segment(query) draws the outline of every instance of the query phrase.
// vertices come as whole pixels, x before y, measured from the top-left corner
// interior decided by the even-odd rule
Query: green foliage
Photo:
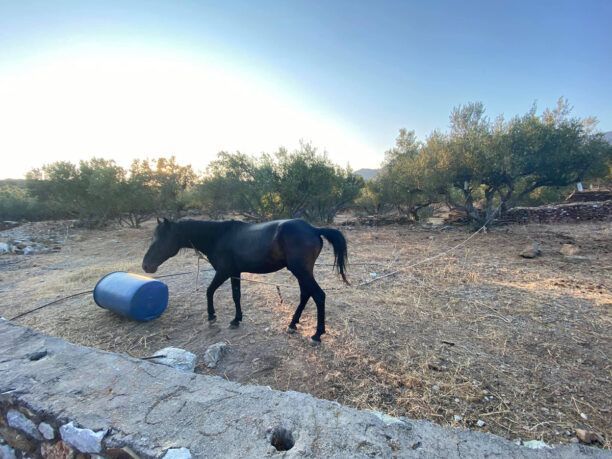
[[[288,217],[304,217],[311,220],[331,222],[337,213],[348,206],[357,196],[364,183],[362,178],[354,174],[350,168],[343,169],[333,164],[325,154],[321,155],[310,144],[302,144],[299,150],[289,153],[282,148],[277,154],[277,167],[279,178],[279,186],[278,190],[283,214]]]
[[[348,169],[344,169],[335,165],[324,155],[318,154],[315,148],[308,144],[302,144],[299,150],[291,152],[281,148],[274,156],[265,154],[257,158],[238,153],[233,154],[222,152],[209,166],[199,192],[204,208],[213,214],[235,212],[252,219],[260,220],[272,218],[295,217],[303,217],[311,220],[331,222],[336,214],[351,203],[364,185],[363,180]]]
[[[154,159],[152,168],[150,160],[133,162],[128,173],[113,161],[97,158],[81,162],[77,165],[62,161],[49,164],[28,173],[26,180],[27,189],[30,197],[50,211],[52,218],[70,217],[79,219],[90,226],[98,226],[114,219],[135,227],[156,213],[176,216],[185,206],[183,197],[187,189],[195,183],[196,176],[191,167],[178,165],[174,157]]]
[[[571,108],[565,99],[560,99],[556,107],[537,116],[535,106],[525,114],[506,121],[501,117],[493,121],[486,117],[484,105],[478,102],[455,107],[450,116],[451,129],[447,134],[435,130],[422,144],[418,141],[413,131],[401,130],[393,148],[386,152],[385,162],[377,177],[366,185],[356,203],[358,207],[370,213],[386,212],[391,210],[418,218],[420,210],[435,202],[445,201],[450,207],[464,211],[471,220],[480,224],[491,221],[500,212],[505,212],[515,205],[559,201],[563,193],[576,183],[585,180],[609,182],[612,163],[612,147],[601,134],[594,131],[595,121],[591,118],[580,119],[571,117]]]
[[[52,215],[51,209],[44,205],[28,194],[27,190],[23,187],[12,184],[3,184],[0,188],[0,220],[38,220],[48,218]]]
[[[444,202],[453,208],[461,210],[473,221],[483,225],[515,205],[544,203],[560,200],[576,182],[586,181],[609,184],[612,178],[612,147],[595,128],[595,119],[571,117],[571,108],[565,99],[560,99],[556,107],[537,116],[535,105],[524,115],[505,120],[501,117],[492,121],[487,117],[483,103],[470,103],[457,107],[451,112],[449,133],[434,131],[424,142],[420,142],[413,131],[401,129],[393,147],[386,152],[384,164],[376,177],[366,183],[349,168],[339,167],[309,144],[301,144],[297,150],[290,152],[282,148],[275,153],[254,157],[239,153],[220,152],[200,181],[190,166],[179,166],[174,157],[134,161],[127,172],[110,160],[95,158],[75,164],[59,161],[31,171],[27,176],[25,188],[15,183],[6,183],[0,187],[0,213],[4,219],[79,218],[95,226],[113,219],[136,227],[153,215],[179,216],[186,208],[199,208],[217,216],[235,213],[255,220],[300,217],[315,221],[331,222],[339,211],[354,206],[370,214],[394,211],[417,219],[427,213],[430,204]]]
[[[485,117],[483,104],[478,103],[468,104],[454,109],[451,115],[451,132],[446,136],[436,134],[429,138],[423,152],[427,154],[425,172],[452,207],[463,210],[472,220],[481,224],[489,221],[495,216],[498,209],[503,212],[534,197],[533,192],[543,187],[564,187],[586,179],[605,175],[609,169],[612,147],[602,139],[602,135],[591,131],[593,123],[591,119],[569,118],[571,110],[566,101],[561,99],[554,110],[546,110],[542,116],[537,116],[534,107],[524,115],[516,117],[507,122],[500,118],[494,122]]]
[[[420,210],[426,207],[435,200],[436,192],[423,172],[423,146],[417,139],[414,131],[409,131],[401,129],[394,148],[387,151],[382,169],[376,177],[370,181],[362,193],[358,203],[365,209],[371,209],[376,213],[393,210],[403,215],[410,215],[413,219],[418,220]]]

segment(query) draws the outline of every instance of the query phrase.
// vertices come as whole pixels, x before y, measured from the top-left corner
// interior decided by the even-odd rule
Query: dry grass
[[[208,345],[221,340],[229,341],[232,351],[216,371],[230,379],[302,391],[357,407],[475,428],[479,418],[487,424],[481,429],[512,438],[567,442],[580,426],[604,434],[607,449],[612,446],[610,362],[612,305],[610,278],[612,238],[610,224],[594,223],[575,225],[537,225],[504,227],[479,236],[451,254],[360,288],[342,286],[338,277],[330,272],[331,250],[324,249],[316,275],[327,293],[327,333],[321,348],[309,348],[305,338],[315,330],[314,306],[309,303],[301,323],[301,335],[289,336],[284,332],[298,299],[298,288],[282,288],[282,302],[273,286],[243,282],[244,325],[239,331],[229,330],[222,324],[211,328],[206,325],[204,291],[195,292],[194,275],[166,279],[172,295],[168,311],[155,322],[141,324],[125,320],[95,306],[90,297],[76,298],[20,319],[21,323],[77,343],[142,356],[169,345],[183,347],[202,355]],[[142,230],[74,231],[61,253],[29,257],[1,257],[0,262],[2,301],[0,314],[9,317],[60,296],[91,287],[99,277],[112,270],[137,270],[152,228]],[[354,285],[381,275],[451,248],[470,234],[464,229],[435,230],[417,227],[387,227],[346,229],[352,263],[350,272]],[[234,315],[229,287],[225,284],[215,297],[220,322],[229,322]],[[159,274],[195,269],[196,257],[188,251],[165,264]],[[543,256],[531,261],[516,256],[525,244],[533,240],[542,244]],[[289,273],[282,271],[268,276],[244,275],[248,278],[286,284],[296,284]],[[562,243],[579,245],[581,258],[566,258],[559,251]]]

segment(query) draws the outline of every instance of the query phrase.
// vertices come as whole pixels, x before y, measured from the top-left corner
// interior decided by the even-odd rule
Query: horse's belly
[[[272,273],[284,268],[286,265],[283,263],[278,263],[276,264],[272,264],[256,266],[249,267],[246,269],[242,270],[242,272],[261,274]]]

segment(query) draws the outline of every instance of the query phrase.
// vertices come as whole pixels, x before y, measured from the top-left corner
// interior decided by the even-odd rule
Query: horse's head
[[[158,224],[155,230],[154,239],[143,259],[142,266],[143,270],[147,273],[155,273],[158,267],[168,259],[176,255],[180,249],[180,239],[177,230],[177,224],[165,218],[162,220],[157,219]]]

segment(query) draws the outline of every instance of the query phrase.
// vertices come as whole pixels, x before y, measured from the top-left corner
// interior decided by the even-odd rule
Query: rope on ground
[[[372,283],[377,281],[400,273],[431,261],[446,255],[463,246],[478,234],[486,229],[487,225],[494,219],[501,207],[501,203],[492,214],[478,230],[471,234],[468,238],[447,250],[430,257],[423,259],[412,264],[369,280],[356,285],[355,289]]]
[[[62,298],[57,299],[51,302],[44,304],[40,306],[17,315],[9,320],[11,321],[15,320],[44,308],[63,301],[71,298],[91,293],[94,291],[89,289],[88,291],[78,292]]]
[[[49,302],[30,310],[26,311],[11,318],[8,320],[13,321],[52,305],[56,304],[75,297],[80,296],[94,292],[94,290],[88,290],[86,291],[78,292]],[[190,271],[188,272],[184,272],[168,274],[166,275],[156,276],[155,279],[167,278],[190,274],[194,272]],[[211,268],[201,271],[215,271]]]

